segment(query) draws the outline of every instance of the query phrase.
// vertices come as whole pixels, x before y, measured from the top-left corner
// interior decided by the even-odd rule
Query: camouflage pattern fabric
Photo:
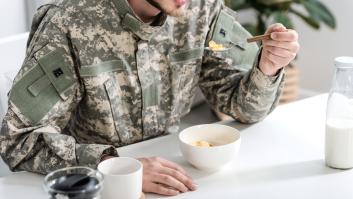
[[[222,43],[236,42],[250,36],[235,19],[235,13],[224,6],[221,0],[190,0],[185,15],[178,18],[161,15],[151,24],[143,23],[133,12],[126,0],[65,0],[43,6],[38,9],[33,21],[24,64],[16,77],[9,95],[9,108],[1,127],[0,146],[1,156],[13,171],[25,170],[44,174],[59,168],[81,165],[95,168],[104,154],[117,156],[116,148],[166,134],[177,132],[180,118],[190,111],[190,107],[197,85],[201,88],[209,103],[214,109],[225,113],[244,123],[252,123],[263,119],[276,105],[283,82],[283,71],[274,77],[265,76],[258,68],[258,47],[254,44],[237,46],[226,52],[211,52],[204,49],[210,40]]]

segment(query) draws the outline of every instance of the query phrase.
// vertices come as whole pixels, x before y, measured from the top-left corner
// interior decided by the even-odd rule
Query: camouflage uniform
[[[211,52],[203,49],[211,39],[219,43],[236,42],[250,36],[234,18],[236,14],[224,6],[221,0],[191,0],[184,16],[178,18],[168,17],[161,13],[152,24],[143,23],[136,17],[126,0],[64,0],[43,6],[36,12],[27,46],[26,58],[22,67],[15,79],[9,95],[9,108],[2,125],[0,140],[2,158],[13,171],[23,170],[44,173],[63,167],[81,165],[95,168],[104,154],[117,156],[115,148],[141,141],[168,133],[177,132],[180,118],[189,112],[195,89],[199,86],[214,109],[225,113],[242,122],[251,123],[263,119],[276,105],[283,82],[283,74],[273,77],[265,76],[258,68],[257,58],[258,47],[254,44],[233,47],[229,52]]]

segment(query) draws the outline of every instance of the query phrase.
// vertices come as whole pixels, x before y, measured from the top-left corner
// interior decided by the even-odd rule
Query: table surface
[[[172,198],[220,198],[224,199],[231,198],[245,199],[252,198],[272,199],[277,198],[309,199],[317,198],[324,199],[335,198],[344,199],[353,198],[353,170],[338,170],[325,167],[324,155],[325,118],[327,95],[321,95],[289,104],[280,106],[263,121],[252,125],[243,125],[233,121],[223,122],[225,124],[241,130],[242,141],[239,155],[230,165],[215,173],[207,173],[195,169],[186,162],[181,155],[178,145],[177,135],[170,135],[117,149],[121,156],[141,157],[146,156],[161,156],[182,165],[194,179],[199,186],[197,191],[185,193]],[[40,199],[48,198],[42,189],[43,176],[25,172],[23,172],[0,178],[0,198],[31,198]],[[145,198],[167,198],[162,196],[147,194]]]

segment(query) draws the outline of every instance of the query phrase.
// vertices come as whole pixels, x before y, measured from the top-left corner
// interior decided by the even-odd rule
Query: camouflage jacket
[[[0,140],[1,156],[13,171],[24,170],[42,173],[69,166],[89,166],[95,168],[103,154],[117,155],[115,148],[169,133],[177,132],[180,118],[189,112],[195,89],[199,86],[210,104],[214,109],[230,115],[239,121],[249,123],[263,119],[276,106],[283,81],[283,72],[274,77],[265,76],[258,68],[257,60],[258,48],[256,44],[236,46],[225,52],[213,52],[203,49],[211,39],[219,43],[238,42],[250,36],[235,19],[235,13],[223,5],[222,0],[192,0],[188,3],[187,10],[182,17],[174,18],[162,14],[151,24],[143,23],[134,13],[126,0],[62,0],[39,8],[34,18],[27,46],[26,58],[9,94],[9,108],[2,125]]]

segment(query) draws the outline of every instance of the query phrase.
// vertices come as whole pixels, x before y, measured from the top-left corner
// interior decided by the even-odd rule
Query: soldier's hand
[[[296,31],[288,29],[281,24],[272,24],[268,29],[265,34],[271,33],[271,40],[263,40],[263,48],[259,65],[260,70],[265,74],[271,76],[275,75],[280,69],[288,65],[296,56],[299,50],[300,46],[298,42],[298,34]]]
[[[174,163],[159,157],[152,157],[148,158],[141,158],[137,159],[143,164],[143,192],[157,193],[157,194],[173,196],[191,190],[196,190],[196,186],[190,177],[186,173],[184,169]]]

